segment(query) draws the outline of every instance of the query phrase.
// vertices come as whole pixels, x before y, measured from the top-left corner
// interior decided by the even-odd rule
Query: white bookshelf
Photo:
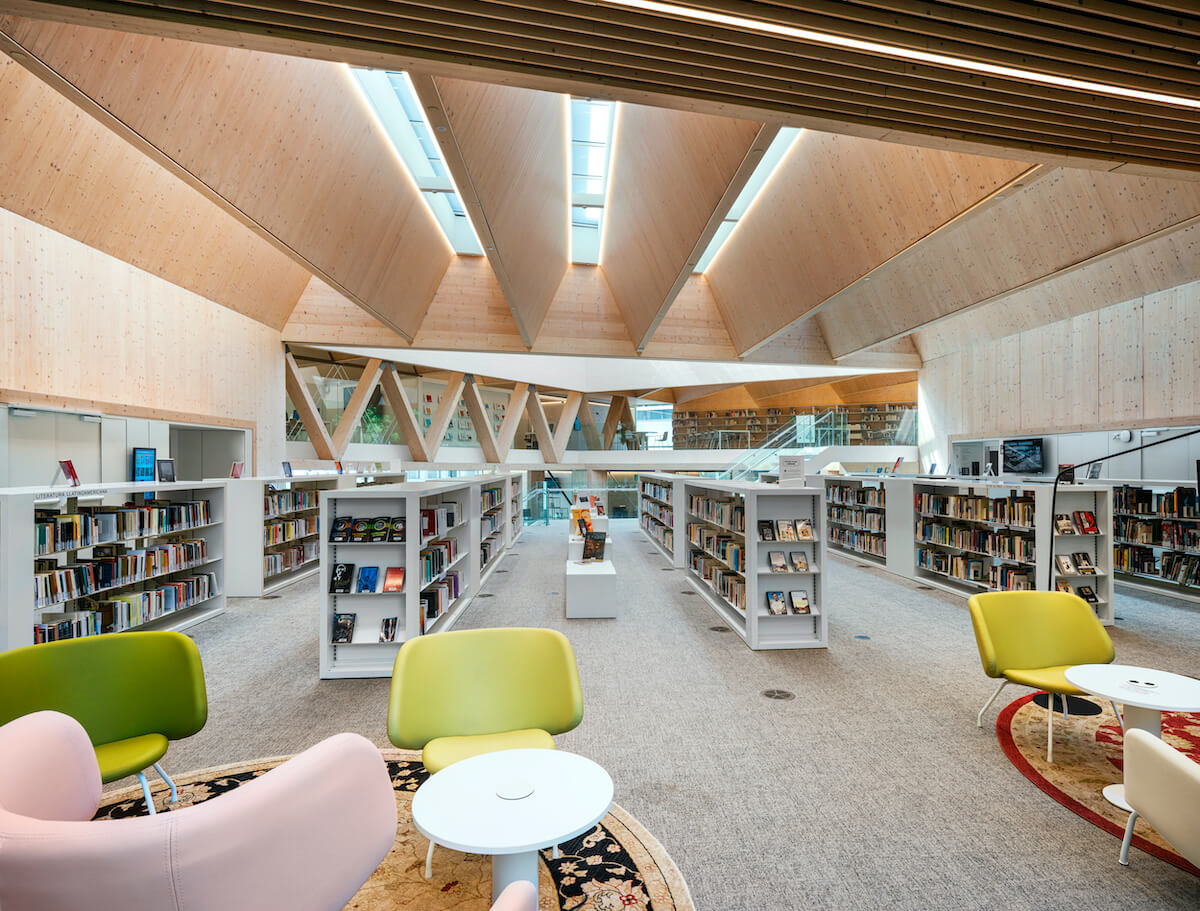
[[[824,496],[823,488],[783,486],[749,482],[732,482],[683,477],[675,493],[680,499],[673,507],[684,512],[683,535],[677,538],[678,546],[688,551],[684,566],[687,580],[714,610],[753,649],[827,648],[828,627],[821,575],[826,552]],[[759,538],[758,520],[804,519],[812,524],[812,541],[764,541]],[[787,599],[792,591],[806,591],[810,607],[808,614],[771,615],[766,608],[766,592],[781,591]],[[768,553],[781,550],[786,558],[794,551],[804,552],[809,568],[804,572],[789,572],[771,572]]]
[[[480,521],[478,556],[480,575],[480,585],[484,584],[498,565],[504,554],[514,544],[522,529],[521,492],[522,475],[518,471],[496,475],[485,476],[479,481]]]
[[[643,533],[671,564],[678,567],[684,566],[686,548],[678,546],[681,540],[686,541],[686,528],[679,521],[686,511],[676,507],[682,496],[682,477],[666,473],[640,473],[638,477],[638,520]]]
[[[876,565],[887,565],[886,489],[884,477],[824,476],[824,481],[829,548],[861,562]]]
[[[398,647],[409,638],[450,630],[509,547],[509,512],[513,475],[506,473],[440,481],[414,482],[326,491],[320,496],[320,677],[390,677]],[[330,536],[337,518],[397,518],[405,518],[405,542],[330,542]],[[483,490],[498,487],[503,491],[501,533],[493,539],[502,546],[485,568],[480,563],[484,508]],[[405,567],[404,589],[397,593],[358,593],[358,570],[364,566],[377,566],[380,588],[389,567]],[[421,600],[452,574],[458,576],[458,593],[434,615]],[[333,566],[341,562],[355,565],[350,593],[330,593]],[[355,613],[354,634],[351,643],[333,644],[334,614]],[[429,533],[422,534],[421,511],[453,506],[454,522],[447,521]],[[422,555],[443,543],[453,543],[453,555],[433,572],[424,573]],[[379,642],[383,620],[397,617],[395,641]]]
[[[1115,582],[1128,588],[1157,593],[1192,602],[1200,602],[1200,501],[1196,498],[1195,481],[1151,480],[1117,480],[1107,482],[1113,485],[1113,559]]]
[[[163,612],[128,628],[182,630],[222,613],[225,609],[226,503],[224,482],[91,485],[77,488],[13,488],[0,491],[0,589],[0,649],[5,650],[35,643],[34,627],[64,613],[87,610],[91,603],[157,590],[169,583],[178,583],[191,576],[212,575],[216,584],[202,597],[168,612]],[[165,568],[72,596],[64,595],[40,606],[35,601],[35,560],[52,561],[62,567],[95,558],[95,546],[120,545],[125,552],[196,541],[195,549],[203,548],[203,555],[187,562],[178,561]],[[45,510],[63,515],[76,513],[78,508],[142,506],[152,501],[168,505],[207,500],[207,520],[182,524],[169,530],[140,529],[125,537],[106,537],[92,520],[84,523],[90,528],[90,543],[75,542],[68,546],[49,543],[41,553],[36,544],[36,511]],[[104,628],[102,632],[125,630]]]
[[[524,482],[525,476],[524,472],[510,472],[509,477],[509,484],[508,488],[509,506],[508,516],[509,528],[507,545],[511,547],[516,543],[524,529],[524,513],[525,493]]]

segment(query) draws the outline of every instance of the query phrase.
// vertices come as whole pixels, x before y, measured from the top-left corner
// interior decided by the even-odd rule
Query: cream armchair
[[[1120,864],[1128,865],[1128,854],[1135,824],[1140,815],[1180,854],[1191,863],[1200,865],[1200,766],[1182,753],[1149,733],[1136,729],[1127,729],[1124,740],[1124,779],[1126,800],[1133,809],[1129,818],[1119,857]]]
[[[92,822],[101,797],[101,778],[92,744],[82,725],[64,714],[45,711],[19,717],[0,728],[0,907],[7,911],[126,911],[131,908],[218,911],[283,908],[293,911],[333,911],[341,909],[373,872],[395,842],[397,819],[394,791],[381,754],[367,739],[354,734],[336,735],[231,792],[195,806],[158,815]]]

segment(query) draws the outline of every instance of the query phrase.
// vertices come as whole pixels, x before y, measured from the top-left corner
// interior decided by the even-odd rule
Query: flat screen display
[[[1034,474],[1043,472],[1043,440],[1039,438],[1034,439],[1006,440],[1003,444],[1003,469],[1004,473],[1025,474]]]
[[[132,453],[132,463],[131,480],[135,483],[151,483],[155,481],[156,458],[156,448],[133,448]]]

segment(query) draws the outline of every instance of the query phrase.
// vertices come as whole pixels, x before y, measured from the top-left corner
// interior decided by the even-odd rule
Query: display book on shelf
[[[977,592],[1044,589],[1052,572],[1055,588],[1073,592],[1089,602],[1104,625],[1114,622],[1111,529],[1113,524],[1111,488],[1101,484],[1061,484],[1052,510],[1052,486],[1043,482],[1011,481],[980,482],[962,479],[918,479],[913,482],[915,555],[914,579],[968,596]]]
[[[831,476],[823,476],[828,524],[828,542],[831,548],[867,562],[886,564],[886,499],[885,480],[883,476]]]
[[[752,649],[774,649],[828,647],[828,630],[821,574],[826,551],[824,496],[823,488],[782,486],[764,483],[724,481],[684,477],[675,490],[681,498],[675,508],[686,510],[681,546],[686,546],[688,555],[684,568],[689,583]]]
[[[225,483],[207,482],[95,484],[72,488],[13,488],[0,491],[0,628],[0,650],[46,641],[134,629],[184,629],[225,611]]]
[[[480,567],[483,485],[495,482],[497,475],[482,475],[459,479],[405,483],[329,491],[320,496],[320,555],[319,668],[321,677],[389,677],[399,646],[409,638],[450,629],[479,589],[483,576]],[[507,546],[507,536],[496,538]]]
[[[1123,585],[1165,594],[1186,600],[1200,601],[1200,506],[1195,481],[1137,480],[1114,479],[1107,482],[1113,486],[1113,564],[1116,581]]]
[[[668,473],[640,473],[638,477],[638,511],[639,525],[646,536],[667,558],[675,566],[683,567],[685,554],[675,546],[676,537],[681,533],[678,521],[685,511],[678,508],[681,476]]]

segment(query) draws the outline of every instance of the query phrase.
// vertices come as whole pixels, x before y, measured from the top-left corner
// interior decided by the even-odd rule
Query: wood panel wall
[[[136,407],[141,416],[206,423],[215,418],[253,423],[258,466],[276,465],[282,456],[284,436],[283,349],[278,331],[13,213],[0,210],[0,353],[0,388],[71,399],[86,397],[97,402]]]
[[[999,339],[983,339],[979,343],[926,361],[919,374],[922,456],[945,464],[948,437],[1042,434],[1200,423],[1200,300],[1200,281],[1196,281]]]

